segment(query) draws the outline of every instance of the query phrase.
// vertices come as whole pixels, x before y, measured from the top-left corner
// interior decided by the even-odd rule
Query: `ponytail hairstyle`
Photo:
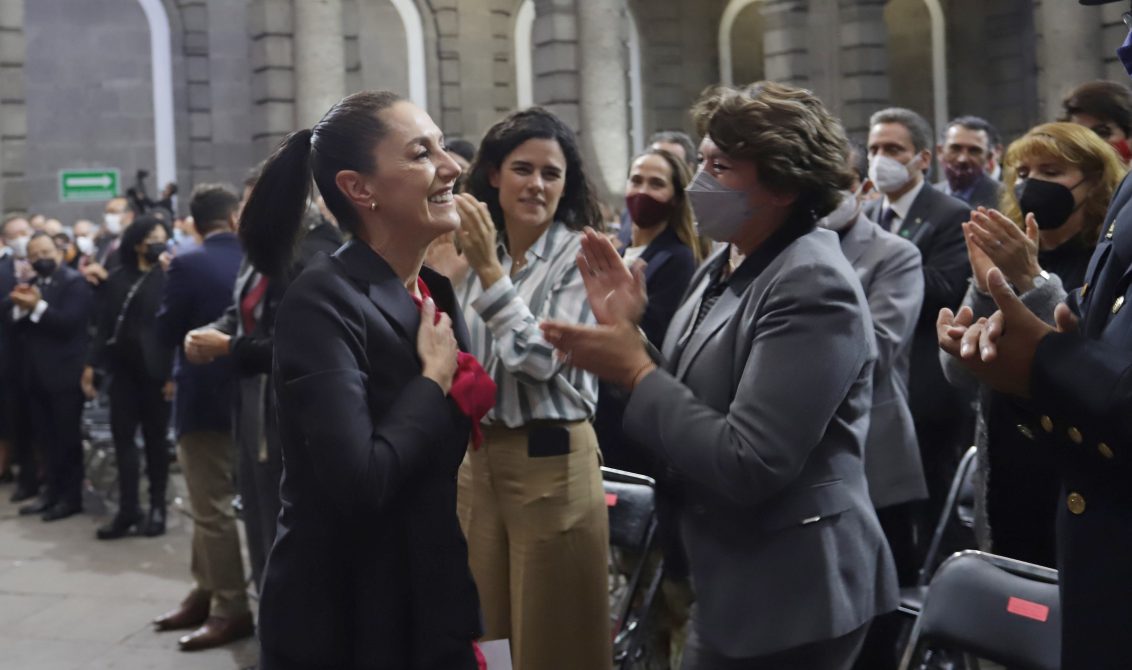
[[[602,230],[603,221],[594,189],[586,176],[581,153],[575,133],[559,117],[540,107],[533,107],[510,114],[490,128],[479,147],[467,178],[465,190],[486,204],[498,231],[505,237],[504,219],[499,200],[499,190],[490,183],[491,171],[500,171],[507,157],[517,148],[530,139],[548,139],[558,142],[566,161],[565,186],[554,216],[554,220],[563,222],[569,229],[579,231],[588,226]]]
[[[343,169],[371,175],[377,168],[373,153],[376,146],[389,130],[380,113],[403,99],[388,91],[363,91],[347,96],[334,105],[312,129],[299,130],[287,136],[265,163],[240,217],[239,234],[251,264],[261,273],[274,277],[285,274],[291,267],[295,247],[300,236],[301,226],[311,195],[312,177],[327,206],[345,232],[354,234],[361,223],[354,205],[337,187],[336,176]]]

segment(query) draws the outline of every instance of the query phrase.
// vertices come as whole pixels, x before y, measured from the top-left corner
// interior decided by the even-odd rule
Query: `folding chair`
[[[1060,666],[1060,613],[1056,570],[977,551],[969,550],[954,554],[943,563],[930,582],[928,593],[901,661],[900,670],[926,667],[933,649],[942,649],[963,653],[964,668],[978,668],[978,658],[1004,665],[1012,670],[1058,670]]]
[[[631,573],[624,593],[615,607],[613,632],[614,640],[614,661],[620,669],[627,669],[644,654],[648,618],[660,587],[664,560],[657,561],[638,606],[633,608],[651,565],[650,555],[655,545],[657,529],[655,497],[655,481],[649,477],[610,468],[602,467],[603,482],[609,518],[610,540],[611,547],[629,551],[640,558]]]
[[[918,573],[916,586],[902,588],[899,611],[913,617],[917,616],[922,608],[923,600],[937,562],[942,542],[948,527],[957,517],[964,526],[969,526],[963,517],[962,502],[965,497],[964,491],[973,508],[974,489],[973,480],[975,469],[977,448],[972,446],[965,453],[961,459],[947,496],[942,512],[934,530],[925,559]]]

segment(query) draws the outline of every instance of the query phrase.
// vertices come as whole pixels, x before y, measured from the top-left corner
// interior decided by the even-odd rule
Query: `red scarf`
[[[457,368],[449,394],[463,414],[471,420],[471,426],[473,448],[478,449],[484,439],[480,424],[481,420],[495,404],[497,386],[493,380],[489,377],[474,355],[459,350]],[[417,285],[420,297],[411,296],[419,309],[423,308],[423,301],[432,297],[424,281],[418,276]],[[436,322],[440,321],[440,309],[436,313]]]

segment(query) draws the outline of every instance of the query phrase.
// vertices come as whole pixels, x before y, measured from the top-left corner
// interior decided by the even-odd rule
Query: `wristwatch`
[[[1032,290],[1044,287],[1048,282],[1050,278],[1050,274],[1044,270],[1040,270],[1039,273],[1032,278]]]

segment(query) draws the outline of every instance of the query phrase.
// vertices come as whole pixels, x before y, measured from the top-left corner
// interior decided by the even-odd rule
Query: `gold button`
[[[1111,310],[1114,315],[1119,312],[1125,301],[1124,296],[1118,296],[1114,302]]]
[[[1053,431],[1054,427],[1052,419],[1048,416],[1044,415],[1040,419],[1040,424],[1042,428],[1045,432],[1050,433]]]
[[[1022,435],[1029,439],[1034,440],[1034,434],[1031,428],[1024,424],[1018,424],[1017,429]]]
[[[1070,427],[1067,431],[1068,438],[1074,443],[1080,445],[1083,441],[1083,437],[1080,431],[1075,427]]]
[[[1078,493],[1074,492],[1068,495],[1066,503],[1069,511],[1075,515],[1080,515],[1085,511],[1086,505],[1084,497]]]
[[[1080,297],[1082,300],[1085,296],[1090,285],[1086,282],[1082,287],[1080,290]]]
[[[1106,459],[1110,459],[1114,458],[1114,453],[1110,447],[1106,443],[1102,442],[1098,444],[1098,450],[1102,456]]]

